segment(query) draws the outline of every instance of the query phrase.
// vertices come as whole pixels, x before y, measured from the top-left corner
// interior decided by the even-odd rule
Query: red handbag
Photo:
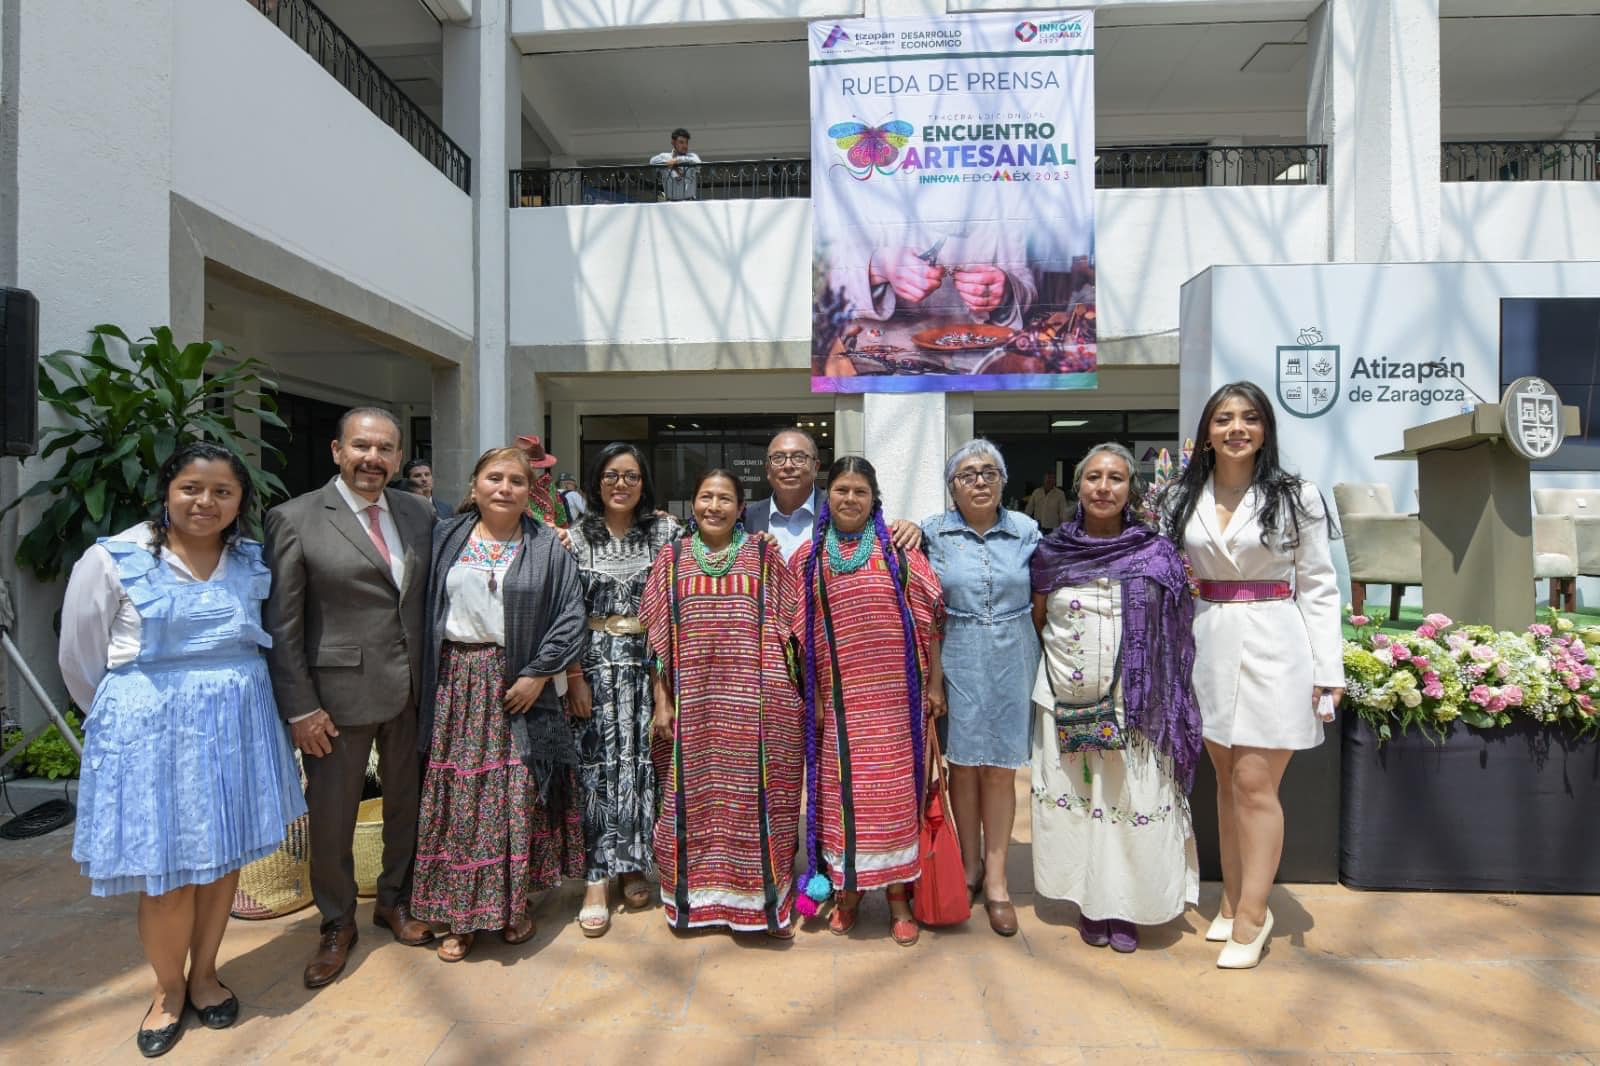
[[[914,917],[923,925],[932,926],[954,925],[968,920],[971,914],[970,900],[956,827],[949,799],[948,772],[943,761],[933,723],[929,721],[927,730],[930,765],[926,779],[929,784],[919,836],[920,877],[914,884],[912,907]]]

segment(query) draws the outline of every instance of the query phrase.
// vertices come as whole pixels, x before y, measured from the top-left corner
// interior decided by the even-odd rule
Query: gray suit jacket
[[[405,548],[404,587],[396,588],[390,572],[362,523],[331,482],[269,510],[265,522],[265,558],[274,575],[264,622],[274,641],[267,658],[279,712],[287,721],[324,708],[337,725],[365,725],[384,722],[403,712],[413,712],[422,687],[421,671],[426,629],[425,607],[435,511],[426,499],[401,490],[385,489],[387,502]]]
[[[743,519],[746,530],[751,533],[761,533],[769,531],[772,501],[770,496],[762,500],[751,503],[745,508]],[[814,489],[812,497],[812,514],[819,512],[822,504],[822,493],[820,489]]]

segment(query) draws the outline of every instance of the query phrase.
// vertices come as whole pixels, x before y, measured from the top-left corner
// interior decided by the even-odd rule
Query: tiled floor
[[[1073,907],[1033,898],[1024,824],[1010,862],[1022,931],[1012,940],[992,935],[980,917],[964,928],[929,932],[909,951],[890,942],[882,897],[868,900],[857,930],[845,939],[807,928],[792,946],[710,932],[680,936],[667,929],[659,911],[618,916],[604,940],[584,940],[573,922],[581,886],[571,885],[539,904],[540,934],[514,949],[491,936],[461,965],[444,965],[430,950],[402,947],[370,924],[370,905],[362,905],[361,938],[345,976],[319,993],[306,991],[299,974],[316,941],[313,911],[265,923],[233,922],[224,945],[222,974],[245,1005],[239,1025],[221,1033],[191,1025],[167,1061],[440,1064],[689,1062],[699,1066],[776,1061],[809,1063],[1349,1062],[1399,1054],[1416,1061],[1600,1063],[1600,897],[1358,893],[1334,886],[1285,886],[1273,895],[1277,927],[1266,962],[1255,972],[1217,971],[1199,912],[1146,934],[1146,946],[1129,958],[1085,947],[1076,937]],[[148,1000],[148,973],[137,946],[131,898],[94,901],[68,858],[70,829],[35,840],[0,844],[0,1063],[138,1062],[132,1036]],[[1214,913],[1216,886],[1206,885],[1200,912]]]

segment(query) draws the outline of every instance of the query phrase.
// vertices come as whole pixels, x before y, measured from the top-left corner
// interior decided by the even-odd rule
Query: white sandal
[[[1268,909],[1263,923],[1256,937],[1250,943],[1243,943],[1230,938],[1220,954],[1217,963],[1217,968],[1230,969],[1249,969],[1258,965],[1269,935],[1273,927],[1274,921],[1272,913]]]
[[[597,938],[607,934],[611,924],[611,913],[609,904],[604,905],[590,905],[582,907],[578,913],[577,921],[584,936],[590,938]]]
[[[1205,935],[1205,941],[1210,942],[1225,942],[1231,939],[1234,918],[1224,916],[1219,913],[1212,921]]]

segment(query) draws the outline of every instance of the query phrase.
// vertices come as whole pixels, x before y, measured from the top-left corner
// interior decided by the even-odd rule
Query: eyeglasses
[[[804,467],[816,461],[816,457],[808,453],[798,452],[772,453],[767,456],[767,463],[774,468],[789,466]]]
[[[999,470],[993,467],[985,467],[976,471],[970,470],[963,471],[954,475],[953,480],[965,487],[970,487],[979,482],[988,485],[995,485],[1002,479]]]
[[[630,487],[639,485],[642,480],[642,476],[638,471],[632,470],[621,472],[612,470],[602,473],[601,478],[602,483],[609,486],[615,486],[619,481]]]

